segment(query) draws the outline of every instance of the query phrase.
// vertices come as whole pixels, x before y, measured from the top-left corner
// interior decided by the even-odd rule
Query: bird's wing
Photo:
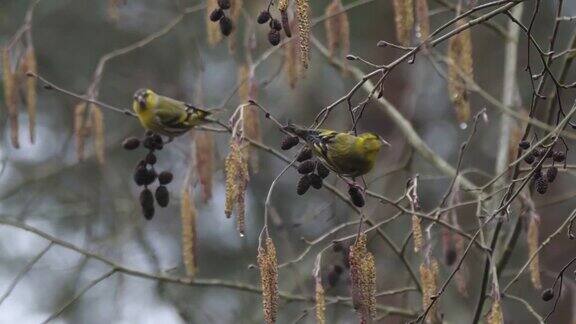
[[[185,106],[187,111],[193,113],[200,113],[204,115],[205,116],[212,114],[212,112],[208,110],[199,108],[189,103],[184,103]]]
[[[166,128],[184,129],[189,127],[186,122],[186,113],[180,113],[172,111],[166,110],[161,111],[157,111],[155,114],[155,119],[157,123]]]
[[[156,120],[162,125],[166,127],[182,128],[185,121],[186,121],[188,114],[183,103],[167,97],[162,97],[158,105],[154,111]]]
[[[338,134],[337,132],[328,130],[319,130],[313,131],[311,130],[308,136],[307,141],[312,145],[316,152],[326,159],[328,159],[328,153],[330,148],[329,147],[333,144],[334,140]]]

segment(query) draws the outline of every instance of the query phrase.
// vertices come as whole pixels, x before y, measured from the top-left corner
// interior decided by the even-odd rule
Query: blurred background
[[[132,180],[133,170],[143,152],[122,150],[121,141],[128,136],[140,136],[144,132],[136,120],[106,109],[102,110],[105,125],[106,163],[97,163],[91,138],[87,138],[85,161],[77,158],[73,125],[76,99],[38,87],[37,135],[35,144],[30,144],[24,105],[20,115],[20,149],[11,147],[9,123],[4,107],[0,114],[0,217],[29,225],[131,269],[177,276],[184,275],[181,253],[180,188],[189,169],[193,165],[192,136],[182,136],[159,153],[158,168],[174,172],[169,208],[158,209],[151,221],[143,219],[138,201],[139,190]],[[129,110],[134,90],[146,87],[166,95],[215,108],[225,103],[224,121],[241,102],[237,95],[226,101],[240,82],[236,71],[248,61],[245,39],[251,35],[247,22],[253,23],[268,1],[246,1],[235,31],[236,49],[231,52],[227,40],[213,46],[207,43],[206,9],[187,14],[169,33],[132,52],[109,61],[103,73],[98,98],[103,102]],[[116,49],[127,46],[165,27],[183,8],[202,4],[191,0],[168,1],[128,0],[111,13],[107,1],[71,0],[42,0],[35,9],[32,29],[39,74],[67,90],[85,95],[100,57]],[[185,286],[116,273],[93,287],[61,313],[54,323],[262,323],[261,296],[257,293],[215,286]],[[253,150],[260,160],[259,172],[251,172],[247,196],[246,237],[238,236],[235,221],[224,216],[224,161],[229,149],[229,133],[214,133],[215,147],[213,198],[202,203],[199,185],[193,192],[198,210],[197,227],[198,278],[215,278],[259,286],[258,270],[250,266],[256,263],[258,236],[263,225],[264,203],[268,187],[286,163],[263,151]],[[401,64],[384,83],[384,95],[409,121],[433,151],[455,166],[460,145],[470,131],[459,126],[442,77],[427,59],[419,55],[413,65]],[[111,269],[106,264],[55,244],[34,264],[0,306],[0,323],[38,323],[44,321],[94,280]],[[314,48],[309,69],[292,90],[282,70],[285,58],[281,49],[273,53],[255,70],[258,101],[281,121],[309,124],[320,110],[347,93],[357,80],[334,67]],[[347,205],[326,190],[314,190],[301,197],[296,194],[297,171],[289,170],[273,191],[270,232],[278,252],[279,264],[293,260],[308,246],[302,239],[311,240],[340,224],[358,218]],[[420,174],[419,192],[423,211],[436,207],[451,180],[417,154],[412,153],[401,133],[376,103],[370,103],[358,129],[377,132],[393,144],[381,152],[376,169],[366,177],[372,191],[396,198],[403,194],[408,177]],[[349,11],[351,53],[382,65],[402,54],[400,49],[375,47],[378,40],[396,41],[392,1],[366,1]],[[51,242],[21,228],[0,225],[0,294],[4,293],[21,270]],[[475,81],[496,98],[502,98],[504,41],[494,30],[481,26],[472,28]],[[467,169],[475,168],[493,176],[501,113],[476,94],[471,95],[472,113],[486,107],[489,122],[481,124],[462,165]],[[447,323],[467,323],[475,307],[484,257],[475,249],[465,262],[464,275],[469,295],[462,295],[452,284],[439,304]],[[540,238],[546,238],[568,216],[576,204],[569,199],[553,202],[574,192],[572,172],[563,172],[545,196],[534,196],[540,222]],[[280,291],[306,296],[314,296],[312,270],[316,254],[334,239],[356,232],[356,226],[350,226],[316,245],[301,261],[280,270]],[[369,249],[376,257],[378,291],[411,286],[411,281],[399,259],[375,233],[369,235]],[[550,286],[557,271],[576,254],[574,243],[563,234],[549,244],[540,256],[543,286]],[[0,4],[0,44],[5,44],[22,24],[30,1],[2,0]],[[278,323],[314,323],[313,303],[281,300]],[[574,275],[568,271],[559,308],[551,323],[571,323],[576,308]],[[525,37],[521,37],[517,68],[522,110],[529,106],[532,92],[526,66]],[[545,45],[554,21],[555,1],[544,1],[534,27],[534,36]],[[533,288],[526,273],[511,291],[529,301],[540,314],[546,314],[552,305],[541,300],[539,291]],[[414,291],[378,299],[379,303],[420,311],[421,295]],[[505,323],[529,323],[536,322],[521,303],[504,300]],[[406,214],[382,228],[400,248],[410,229],[410,217]],[[327,323],[349,323],[358,321],[352,308],[340,303],[327,306]],[[500,284],[507,282],[527,260],[525,231]],[[283,136],[274,125],[260,115],[262,141],[277,149]],[[376,221],[392,217],[397,210],[370,198],[364,212]],[[429,1],[431,25],[436,28],[455,15],[436,1]],[[254,25],[254,60],[271,47],[266,38],[268,27]],[[343,105],[327,120],[327,127],[342,130],[350,129],[349,115]],[[440,230],[432,234],[433,255],[441,261],[440,283],[449,275],[451,268],[444,265]],[[335,265],[343,266],[342,255],[329,249],[324,254],[321,272],[325,280]],[[575,21],[562,23],[558,37],[558,48],[566,49],[575,29]],[[332,286],[326,284],[327,295],[350,296],[346,273]],[[475,208],[462,208],[456,213],[464,230],[474,228]],[[312,17],[322,16],[329,1],[311,1]],[[409,245],[405,256],[416,270],[421,260]],[[321,42],[326,43],[324,24],[319,22],[311,31]],[[576,2],[564,1],[563,16],[576,16]],[[534,2],[527,1],[522,21],[528,23]],[[381,323],[404,323],[406,317],[388,316]],[[326,180],[345,191],[344,183],[332,175]],[[480,185],[488,178],[476,172],[469,178]],[[562,99],[568,107],[573,101],[573,92],[565,91]],[[509,22],[501,15],[492,21],[505,28]],[[367,72],[371,69],[364,64],[349,62]]]

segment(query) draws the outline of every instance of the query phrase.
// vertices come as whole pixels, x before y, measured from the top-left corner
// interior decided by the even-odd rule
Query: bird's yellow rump
[[[288,125],[285,129],[304,140],[314,153],[326,166],[339,175],[353,178],[364,175],[372,170],[382,145],[390,145],[378,135],[370,132],[364,133],[357,136],[349,132],[337,132],[332,130],[320,129],[305,129],[292,125]]]
[[[200,109],[189,104],[164,96],[159,95],[149,89],[140,89],[134,93],[133,109],[144,128],[168,137],[172,139],[185,133],[195,126],[211,121],[207,118],[212,112]]]

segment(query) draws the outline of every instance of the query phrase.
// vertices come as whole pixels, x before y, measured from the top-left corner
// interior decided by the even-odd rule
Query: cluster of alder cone
[[[157,161],[156,151],[162,150],[164,143],[160,135],[147,131],[143,140],[133,137],[129,137],[123,141],[123,148],[127,150],[135,150],[141,145],[148,150],[145,158],[139,161],[134,171],[133,178],[137,186],[143,186],[140,196],[140,202],[144,217],[148,220],[152,219],[155,213],[154,200],[161,207],[166,207],[169,203],[169,192],[166,186],[173,180],[173,174],[168,171],[164,171],[157,173],[154,166]],[[153,194],[149,187],[157,180],[159,184]]]
[[[211,22],[219,22],[221,32],[224,36],[228,36],[232,33],[234,26],[232,20],[227,16],[225,11],[231,8],[230,0],[217,0],[218,7],[211,12],[210,17]]]
[[[533,178],[533,185],[537,192],[544,195],[548,189],[548,185],[554,181],[558,174],[558,169],[555,163],[565,163],[566,159],[566,152],[555,150],[551,148],[540,145],[532,150],[524,159],[526,163],[530,164],[534,175]],[[527,150],[532,146],[528,141],[524,140],[519,143],[519,148],[522,150]],[[552,166],[548,167],[545,174],[542,172],[542,164],[547,160],[552,160]]]
[[[268,34],[268,40],[271,45],[275,46],[279,44],[281,40],[281,36],[280,31],[283,29],[287,37],[292,37],[287,11],[281,11],[281,21],[273,17],[270,12],[270,8],[266,9],[268,10],[264,10],[257,16],[257,23],[262,24],[269,23],[270,30]]]
[[[310,188],[319,189],[323,187],[323,181],[330,173],[329,169],[321,161],[313,158],[313,153],[310,147],[305,146],[300,151],[296,159],[299,164],[297,167],[298,172],[302,175],[297,184],[297,195],[304,195]],[[358,207],[363,207],[365,203],[364,195],[358,187],[350,184],[348,192],[353,204]],[[282,140],[281,147],[282,150],[289,150],[299,144],[299,138],[295,136],[287,136]]]

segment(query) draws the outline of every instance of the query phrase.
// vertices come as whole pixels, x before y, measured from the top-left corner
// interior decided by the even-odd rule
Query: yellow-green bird
[[[301,128],[293,125],[289,125],[284,128],[289,132],[304,140],[318,158],[330,169],[339,175],[352,178],[364,175],[371,171],[374,166],[379,152],[382,146],[390,144],[376,134],[371,132],[364,133],[357,136],[350,132],[337,132],[332,130],[320,129],[309,129]]]
[[[159,95],[149,89],[141,89],[134,92],[133,109],[142,125],[147,129],[162,135],[168,136],[170,140],[185,133],[195,126],[210,122],[207,117],[212,113],[206,110],[200,109],[191,105],[165,96]]]

